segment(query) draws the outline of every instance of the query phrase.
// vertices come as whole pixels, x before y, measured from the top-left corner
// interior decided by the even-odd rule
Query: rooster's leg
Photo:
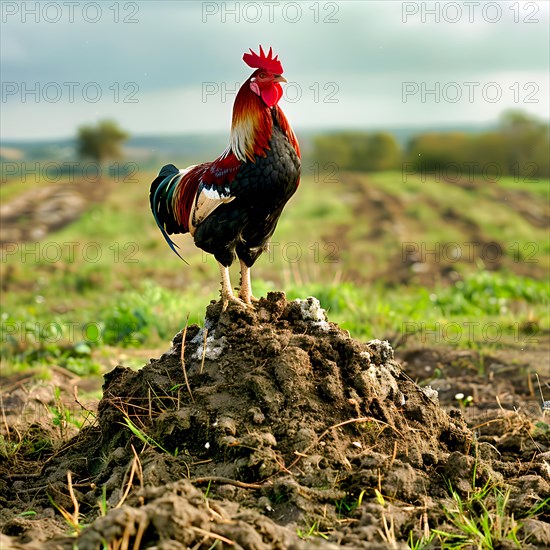
[[[233,301],[235,298],[231,286],[229,271],[228,267],[224,267],[220,262],[219,265],[221,276],[221,297],[223,305],[223,310],[226,309],[229,301]]]
[[[229,301],[236,302],[240,303],[240,300],[234,296],[230,280],[229,269],[218,262],[220,270],[221,276],[221,297],[223,306],[222,307],[222,311],[225,311],[228,305]]]
[[[249,305],[253,302],[257,302],[259,300],[252,295],[250,275],[250,268],[240,259],[241,271],[241,284],[240,288],[239,297],[242,301]]]

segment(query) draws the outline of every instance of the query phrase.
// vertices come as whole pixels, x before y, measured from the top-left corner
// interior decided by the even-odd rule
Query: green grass
[[[331,183],[307,174],[284,212],[269,251],[260,258],[253,270],[253,288],[258,297],[272,290],[285,290],[290,298],[318,297],[332,319],[360,339],[408,337],[412,344],[437,344],[480,348],[536,342],[537,333],[548,329],[548,289],[541,276],[550,257],[545,231],[531,226],[513,209],[495,199],[495,190],[480,183],[475,192],[411,175],[404,181],[400,173],[388,172],[364,175],[339,173]],[[148,185],[155,173],[139,172],[140,183],[120,183],[102,204],[93,205],[79,220],[37,243],[23,243],[4,253],[0,267],[4,288],[1,319],[3,372],[26,369],[29,364],[42,368],[54,363],[79,375],[97,375],[119,357],[131,366],[140,366],[154,353],[167,347],[171,338],[184,326],[188,313],[190,323],[202,323],[206,304],[219,297],[219,275],[215,260],[195,248],[189,236],[176,238],[189,265],[185,265],[166,246],[148,208]],[[440,213],[451,207],[480,227],[486,238],[508,245],[508,238],[518,243],[520,253],[529,242],[536,246],[535,265],[505,253],[500,272],[487,272],[481,260],[451,264],[459,279],[453,284],[442,282],[428,288],[412,281],[410,285],[388,284],[387,276],[401,260],[403,240],[427,244],[469,241],[472,237],[463,227],[442,218]],[[377,211],[356,211],[363,187],[381,192],[390,211],[395,210],[391,197],[396,196],[398,220],[389,221],[377,237],[370,236]],[[540,198],[543,187],[540,183],[522,191]],[[502,189],[515,188],[513,178],[501,179]],[[238,284],[238,268],[232,267],[232,283]]]
[[[387,338],[395,340],[405,336],[417,343],[461,347],[497,347],[507,344],[535,343],[540,332],[549,328],[547,287],[544,282],[508,274],[479,271],[452,285],[433,288],[407,287],[396,291],[382,286],[362,287],[352,283],[328,284],[310,283],[292,287],[287,294],[289,299],[317,296],[331,319],[359,339]],[[174,335],[181,330],[189,312],[191,322],[202,324],[207,298],[198,291],[196,295],[170,290],[146,280],[135,289],[125,291],[99,304],[90,303],[87,308],[80,309],[76,318],[73,310],[52,316],[45,304],[21,306],[3,313],[3,359],[11,367],[54,362],[79,375],[98,375],[101,370],[101,352],[110,348],[115,355],[122,348],[144,349],[143,361],[147,361],[148,349],[166,347]],[[260,296],[278,288],[273,282],[255,281]]]
[[[478,548],[482,550],[490,550],[501,547],[506,544],[511,547],[522,548],[526,542],[522,532],[522,520],[509,511],[510,489],[505,490],[487,483],[485,486],[476,490],[464,498],[449,484],[449,490],[453,503],[444,510],[446,516],[455,531],[445,531],[433,529],[431,533],[438,536],[444,548],[464,549],[469,548]],[[538,516],[548,506],[550,499],[545,499],[521,516],[525,518]]]
[[[319,530],[319,523],[316,521],[307,525],[303,528],[297,528],[296,531],[298,536],[303,540],[307,541],[314,537],[319,537],[328,540],[328,535],[325,533]]]
[[[163,452],[167,454],[172,454],[144,432],[137,427],[127,415],[124,415],[124,420],[126,427],[128,427],[132,434],[145,444],[153,448],[156,448]],[[177,448],[176,450],[173,456],[177,456]]]
[[[416,287],[401,288],[398,292],[378,286],[362,288],[350,283],[330,286],[312,285],[308,287],[294,288],[289,294],[290,298],[301,297],[308,293],[319,298],[323,307],[328,309],[330,319],[338,323],[358,338],[373,338],[399,334],[431,339],[432,343],[461,345],[468,347],[477,340],[481,345],[484,334],[486,344],[503,343],[506,338],[520,340],[530,338],[536,338],[536,334],[522,334],[523,326],[530,320],[538,323],[536,331],[548,329],[548,297],[546,283],[512,275],[481,271],[465,277],[452,286],[442,286],[431,289]]]

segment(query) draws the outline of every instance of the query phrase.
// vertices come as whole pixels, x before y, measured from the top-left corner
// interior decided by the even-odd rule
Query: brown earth
[[[144,548],[173,549],[241,548],[246,549],[367,548],[405,548],[410,532],[418,540],[426,528],[457,532],[443,510],[453,506],[448,484],[463,498],[490,482],[510,492],[508,512],[521,519],[523,548],[542,548],[550,542],[548,501],[536,519],[524,517],[550,497],[550,430],[537,399],[534,374],[525,366],[506,362],[506,357],[485,358],[481,369],[477,353],[414,349],[403,354],[406,373],[395,360],[388,342],[359,343],[326,319],[315,298],[288,303],[282,293],[271,293],[251,310],[231,305],[224,313],[215,302],[207,308],[206,331],[195,325],[187,328],[183,353],[181,332],[169,351],[137,371],[119,366],[106,375],[96,420],[60,446],[53,445],[46,424],[35,419],[28,427],[17,426],[7,404],[20,400],[22,384],[15,383],[3,396],[3,432],[6,440],[21,443],[17,454],[0,448],[1,548],[48,549]],[[78,539],[67,534],[71,529],[58,510],[78,516]],[[458,392],[475,396],[469,408],[466,399],[456,400]],[[432,388],[419,386],[413,379],[430,381]],[[508,548],[509,541],[501,540],[494,547]]]
[[[456,228],[463,236],[461,242],[472,244],[472,252],[467,247],[456,249],[459,259],[454,259],[452,243],[440,242],[426,243],[428,250],[438,250],[437,254],[422,253],[414,247],[407,249],[401,245],[415,239],[410,235],[422,235],[425,230],[423,223],[407,211],[408,205],[402,197],[368,184],[367,175],[344,171],[341,176],[345,185],[346,201],[353,204],[353,218],[367,223],[341,223],[323,236],[324,242],[334,245],[339,254],[346,253],[352,256],[354,265],[380,265],[367,277],[364,270],[348,266],[346,273],[347,278],[359,284],[383,280],[386,286],[413,284],[431,287],[437,284],[455,283],[460,277],[456,267],[464,262],[473,266],[481,262],[486,270],[495,271],[503,268],[518,275],[539,278],[547,277],[547,267],[532,261],[519,261],[504,254],[509,246],[485,232],[481,226],[465,212],[453,207],[444,208],[434,199],[424,197],[424,202],[433,212],[435,226]],[[548,228],[550,224],[548,210],[537,197],[527,191],[504,189],[496,183],[484,182],[491,200],[502,209],[509,209],[519,214],[534,228]],[[372,250],[356,247],[360,242],[377,242],[389,250],[387,262],[377,262]],[[443,183],[463,188],[470,192],[477,192],[476,185],[448,180]],[[537,248],[531,243],[526,243],[526,252],[532,255]],[[351,230],[357,233],[350,237]]]
[[[94,203],[104,200],[112,189],[112,184],[109,180],[93,181],[83,180],[78,182],[47,186],[30,190],[18,196],[0,207],[0,217],[2,224],[2,230],[0,238],[0,247],[15,243],[27,241],[37,241],[75,221]]]

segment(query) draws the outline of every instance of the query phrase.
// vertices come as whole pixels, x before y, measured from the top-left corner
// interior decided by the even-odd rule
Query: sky
[[[281,105],[295,129],[422,127],[493,123],[505,109],[520,109],[549,120],[550,3],[546,1],[486,2],[482,1],[446,2],[351,1],[347,2],[190,2],[184,1],[116,2],[13,2],[1,1],[1,98],[0,137],[4,140],[42,140],[75,136],[76,127],[110,117],[134,135],[228,132],[236,89],[252,72],[241,59],[244,52],[261,44],[279,54],[287,81]]]

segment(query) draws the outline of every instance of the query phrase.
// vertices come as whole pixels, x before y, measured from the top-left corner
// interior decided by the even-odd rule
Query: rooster
[[[300,150],[295,134],[278,104],[283,92],[280,84],[285,82],[282,65],[270,48],[267,56],[261,46],[258,55],[252,49],[243,55],[244,62],[255,70],[239,89],[234,103],[229,145],[219,157],[212,161],[178,170],[172,163],[164,166],[150,187],[150,203],[155,220],[171,249],[181,257],[169,235],[190,233],[196,246],[215,257],[219,265],[221,276],[221,297],[224,311],[230,301],[251,306],[257,299],[251,294],[250,269],[267,246],[285,206],[298,187],[300,178]],[[241,272],[239,297],[234,296],[230,280],[229,269],[237,256],[240,262]]]

